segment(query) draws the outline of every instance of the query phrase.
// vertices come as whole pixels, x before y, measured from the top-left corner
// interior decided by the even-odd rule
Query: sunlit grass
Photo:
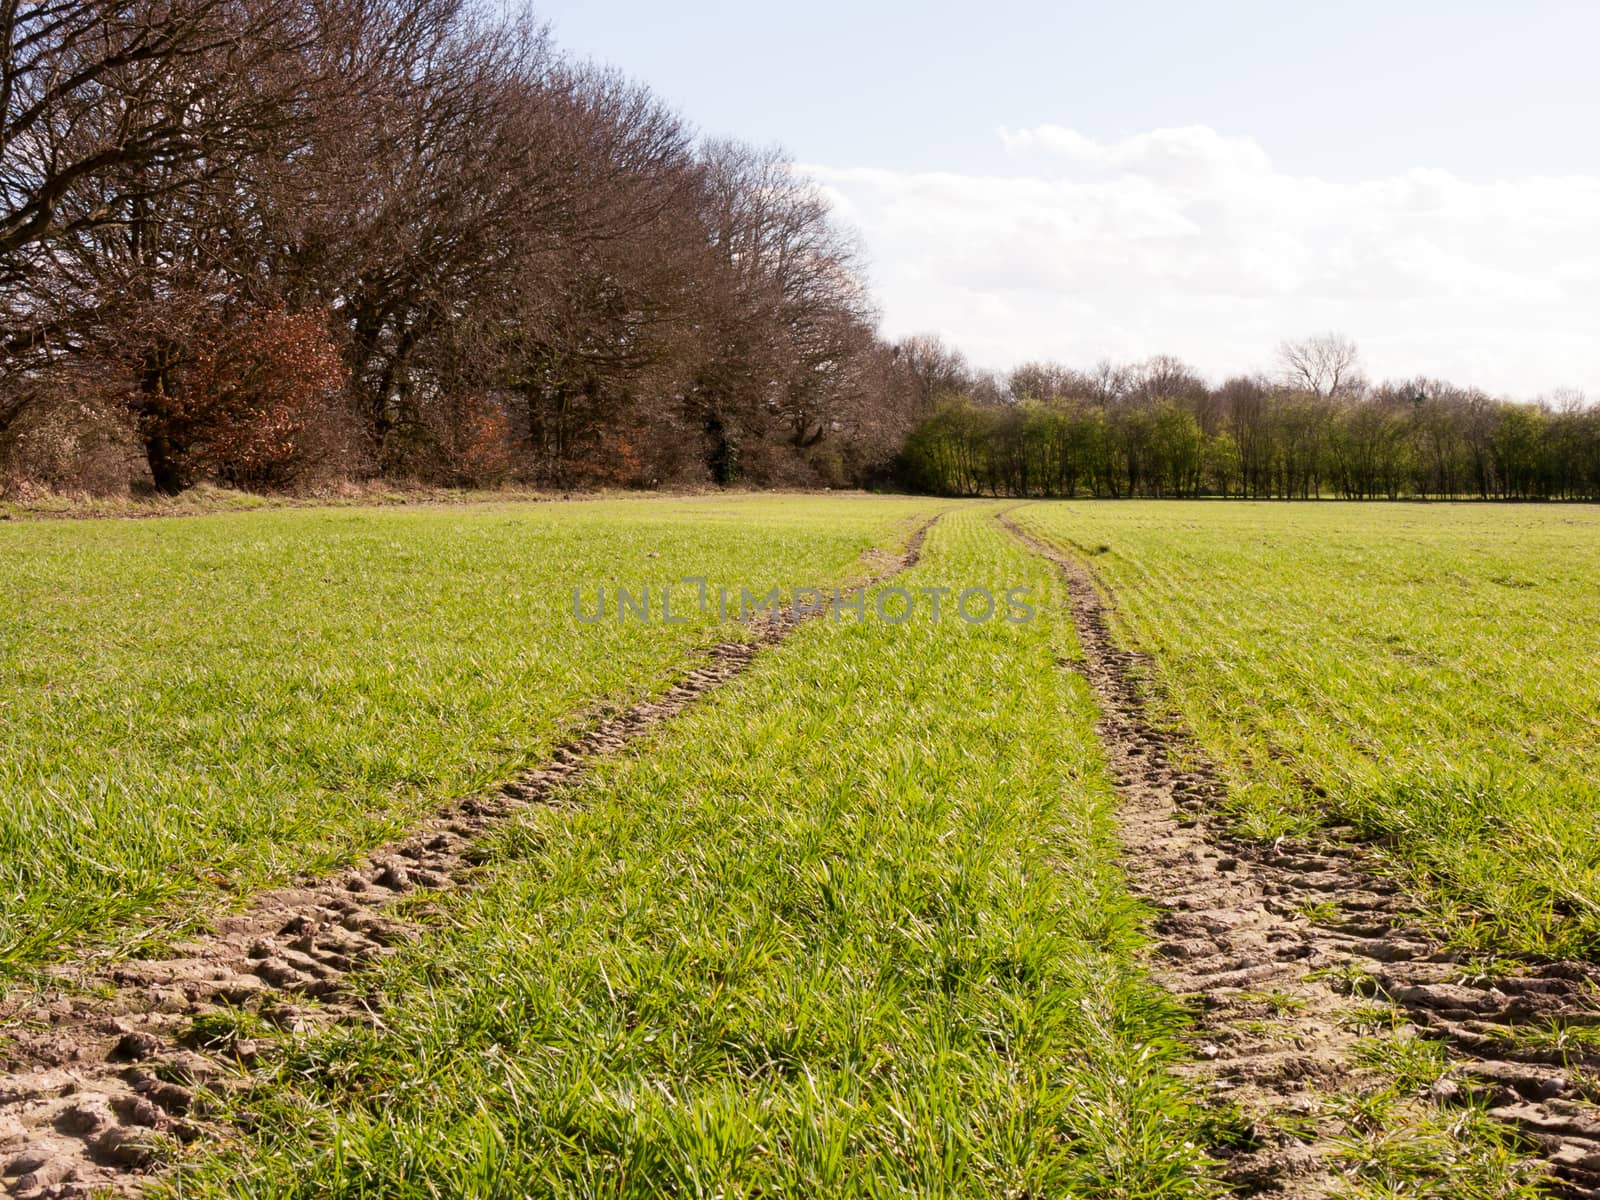
[[[1600,512],[1583,507],[1212,504],[1211,503],[1037,504],[1018,511],[1021,522],[1064,545],[1106,546],[1089,561],[1111,590],[1130,638],[1154,654],[1163,695],[1228,774],[1235,820],[1241,832],[1266,838],[1337,822],[1385,845],[1440,925],[1469,947],[1484,951],[1596,957],[1600,943]]]
[[[40,521],[0,525],[0,973],[88,947],[127,953],[192,921],[223,888],[238,893],[345,860],[403,828],[430,806],[497,781],[538,760],[597,703],[625,703],[659,688],[709,641],[737,635],[690,610],[688,623],[576,626],[570,617],[571,585],[664,583],[691,574],[736,586],[825,584],[850,573],[867,547],[896,544],[925,505],[903,500],[714,497],[593,503],[274,511],[138,521]]]
[[[1006,541],[984,511],[946,516],[905,585],[1033,586],[1041,617],[1031,624],[816,621],[759,660],[750,672],[575,788],[567,804],[531,812],[492,841],[485,888],[446,904],[432,935],[382,972],[383,1025],[313,1036],[241,1103],[254,1134],[238,1150],[192,1163],[178,1181],[185,1195],[324,1196],[1199,1196],[1213,1191],[1200,1147],[1203,1119],[1170,1071],[1183,1014],[1140,975],[1138,914],[1117,873],[1113,813],[1087,685],[1056,662],[1074,648],[1054,569]]]

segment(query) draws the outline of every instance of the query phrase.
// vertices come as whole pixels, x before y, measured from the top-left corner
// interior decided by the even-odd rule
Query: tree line
[[[1595,497],[1600,494],[1600,431],[1593,411],[1563,398],[1525,406],[1428,378],[1373,386],[1361,374],[1353,345],[1332,335],[1283,347],[1278,373],[1211,386],[1172,358],[1080,371],[1041,362],[998,376],[975,371],[935,337],[882,340],[857,247],[816,188],[777,151],[700,136],[640,83],[563,55],[531,15],[498,14],[463,0],[0,0],[0,490],[180,491],[204,480],[257,490],[376,478],[448,485],[647,486],[695,482],[834,486],[888,483],[955,495]]]
[[[1129,367],[1105,363],[1087,372],[1049,363],[1031,363],[999,377],[970,370],[960,356],[931,338],[914,343],[926,414],[908,438],[899,462],[907,485],[938,494],[1028,497],[1093,497],[1306,499],[1327,496],[1349,499],[1446,498],[1600,500],[1600,410],[1570,392],[1530,403],[1506,401],[1438,379],[1418,378],[1372,385],[1361,372],[1356,346],[1335,334],[1283,345],[1275,373],[1233,378],[1214,388],[1179,360],[1162,356]]]
[[[455,0],[0,0],[0,485],[113,490],[131,478],[169,494],[203,481],[267,490],[331,479],[381,477],[447,484],[860,483],[883,477],[918,412],[914,380],[878,334],[856,247],[818,192],[779,152],[698,136],[644,87],[610,70],[570,60],[530,16],[504,16]]]

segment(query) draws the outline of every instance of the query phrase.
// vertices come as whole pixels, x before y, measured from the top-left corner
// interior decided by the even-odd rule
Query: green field
[[[581,584],[591,613],[594,584],[659,585],[692,574],[735,586],[828,584],[851,573],[863,549],[897,544],[924,505],[908,501],[754,499],[282,511],[139,521],[46,521],[0,524],[0,974],[78,949],[125,952],[180,931],[198,910],[180,902],[227,889],[241,896],[301,871],[322,871],[395,834],[442,800],[492,784],[539,760],[596,705],[624,703],[659,688],[706,644],[731,634],[694,609],[684,624],[603,621],[573,637],[571,587]]]
[[[1114,602],[1119,638],[1150,653],[1150,690],[1227,778],[1226,822],[1250,840],[1327,831],[1377,843],[1438,930],[1480,955],[1596,958],[1597,608],[1599,513],[1573,508],[1142,503],[973,503],[756,496],[388,509],[288,510],[144,521],[44,521],[0,526],[6,621],[0,651],[0,966],[20,996],[47,962],[149,954],[272,883],[355,859],[454,797],[505,781],[608,710],[658,692],[742,627],[690,610],[687,624],[573,620],[570,589],[707,577],[711,587],[790,588],[864,577],[937,512],[919,563],[889,587],[1029,589],[1031,621],[939,619],[818,618],[758,653],[749,668],[540,803],[509,817],[475,849],[473,885],[402,907],[417,937],[354,983],[374,1018],[292,1027],[256,1008],[197,1014],[273,1046],[214,1110],[227,1135],[198,1140],[159,1186],[181,1196],[968,1196],[1207,1197],[1223,1191],[1218,1158],[1250,1135],[1228,1096],[1208,1095],[1185,1066],[1205,1052],[1198,1003],[1157,987],[1149,958],[1151,908],[1131,893],[1112,776],[1061,573],[1001,528],[1001,513],[1085,563]],[[1527,1197],[1515,1155],[1471,1108],[1433,1108],[1427,1091],[1448,1069],[1444,1049],[1378,1040],[1361,1051],[1382,1085],[1329,1095],[1344,1119],[1345,1196]],[[1294,1005],[1267,997],[1275,1021],[1293,1029]]]
[[[1173,710],[1226,771],[1239,828],[1258,838],[1333,823],[1389,845],[1392,865],[1426,902],[1428,915],[1454,937],[1482,952],[1596,958],[1600,946],[1600,510],[1570,507],[1435,505],[1134,503],[1030,505],[1016,514],[1026,526],[1083,555],[1113,595],[1130,640],[1154,654],[1157,678]]]
[[[1057,612],[1032,624],[812,622],[741,681],[580,786],[568,807],[538,810],[494,841],[494,883],[447,913],[446,930],[389,971],[382,989],[401,998],[379,1034],[368,1030],[318,1041],[289,1060],[258,1102],[274,1136],[208,1169],[202,1194],[313,1195],[1199,1195],[1195,1111],[1168,1075],[1176,1010],[1140,979],[1132,961],[1135,913],[1116,876],[1110,792],[1099,768],[1088,689],[1053,663],[1072,641]],[[1047,605],[1058,598],[1051,574],[998,536],[986,513],[968,512],[941,523],[907,586],[1031,584]]]

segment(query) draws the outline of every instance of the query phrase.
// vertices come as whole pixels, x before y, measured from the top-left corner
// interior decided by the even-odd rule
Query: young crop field
[[[1509,1200],[1590,1195],[1600,1183],[1600,923],[1596,855],[1598,517],[1576,508],[924,501],[835,495],[258,512],[150,521],[46,521],[0,526],[5,588],[0,796],[0,1183],[12,1195],[730,1197],[1329,1197]],[[679,621],[596,616],[597,591],[687,580]],[[775,588],[785,603],[741,616],[737,597]],[[810,588],[861,586],[829,604]]]
[[[660,687],[715,637],[714,617],[686,607],[683,624],[603,621],[573,633],[571,587],[581,584],[591,614],[594,584],[659,585],[689,574],[749,587],[836,581],[868,547],[892,543],[917,506],[901,501],[752,501],[632,502],[380,510],[281,511],[183,520],[23,522],[0,525],[0,977],[77,948],[123,952],[180,933],[194,911],[187,900],[223,889],[240,896],[303,871],[322,871],[398,833],[442,799],[489,784],[537,761],[600,706],[624,704]]]
[[[485,887],[441,914],[440,929],[382,975],[377,987],[400,998],[383,1025],[311,1041],[250,1101],[269,1138],[203,1172],[204,1192],[291,1195],[378,1193],[681,1195],[1191,1194],[1198,1115],[1169,1076],[1176,1012],[1133,968],[1137,915],[1114,870],[1112,796],[1095,749],[1089,691],[1053,663],[1071,644],[1059,618],[1027,625],[813,621],[734,686],[492,839]],[[897,585],[1032,585],[1047,606],[1057,589],[1044,567],[1005,543],[981,513],[964,513],[932,531],[922,564]]]
[[[1152,652],[1164,697],[1228,776],[1230,806],[1241,831],[1263,839],[1333,823],[1389,848],[1383,865],[1400,873],[1450,939],[1486,954],[1600,957],[1600,514],[1591,508],[1339,505],[1303,506],[1176,504],[1031,506],[1019,515],[1028,528],[1084,555],[1112,596],[1131,640]]]

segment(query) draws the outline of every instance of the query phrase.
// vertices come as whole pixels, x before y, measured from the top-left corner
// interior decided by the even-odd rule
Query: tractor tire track
[[[1215,1101],[1234,1107],[1251,1126],[1242,1146],[1222,1155],[1219,1173],[1237,1194],[1301,1198],[1334,1193],[1350,1168],[1341,1153],[1354,1133],[1325,1103],[1331,1094],[1385,1081],[1359,1050],[1375,1031],[1387,1038],[1425,1037],[1445,1042],[1452,1066],[1416,1103],[1438,1105],[1479,1102],[1547,1165],[1549,1195],[1574,1198],[1600,1196],[1600,1061],[1592,1041],[1544,1049],[1526,1036],[1529,1028],[1600,1027],[1600,967],[1575,961],[1533,965],[1515,976],[1477,976],[1417,922],[1399,886],[1372,869],[1363,846],[1331,841],[1261,846],[1233,840],[1211,819],[1226,788],[1195,746],[1152,715],[1142,690],[1151,673],[1148,657],[1115,644],[1107,604],[1086,567],[1000,516],[1010,533],[1062,571],[1084,660],[1068,664],[1082,672],[1101,704],[1099,730],[1120,797],[1125,867],[1132,888],[1159,912],[1150,929],[1152,976],[1175,995],[1198,997],[1200,1042],[1192,1075]],[[1389,1019],[1374,1024],[1374,1006],[1388,1006]]]
[[[208,1094],[243,1086],[271,1043],[238,1032],[254,1023],[296,1033],[338,1022],[375,1020],[382,998],[361,993],[355,974],[420,936],[420,925],[395,911],[396,901],[413,903],[475,886],[475,842],[523,808],[552,803],[597,760],[616,753],[747,670],[764,648],[785,640],[799,624],[792,606],[763,617],[752,640],[719,643],[709,650],[709,661],[682,677],[656,698],[635,704],[554,751],[547,762],[490,794],[463,799],[338,875],[261,893],[243,912],[216,920],[214,930],[159,960],[134,960],[99,969],[53,967],[36,996],[0,998],[0,1192],[18,1200],[55,1200],[134,1190],[183,1144],[226,1133],[211,1118]],[[915,565],[934,516],[915,530],[900,553],[869,552],[866,577],[845,587],[873,587]]]

